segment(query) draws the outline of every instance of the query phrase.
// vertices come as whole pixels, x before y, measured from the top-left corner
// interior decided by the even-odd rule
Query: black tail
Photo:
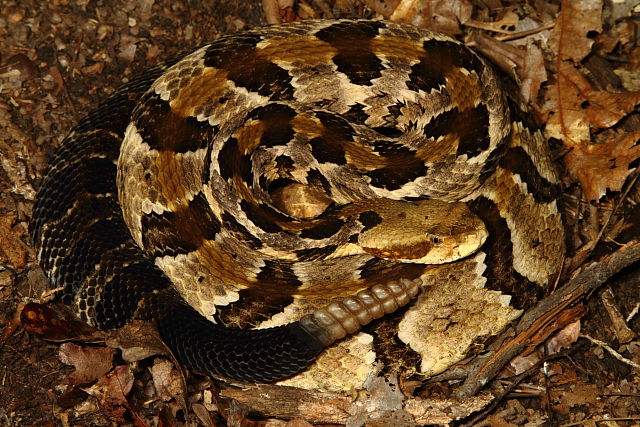
[[[209,374],[239,381],[254,382],[270,382],[279,380],[300,372],[313,362],[324,346],[320,341],[304,329],[298,321],[275,328],[247,330],[229,328],[210,322],[189,306],[179,304],[169,308],[157,323],[162,338],[183,364],[194,370]]]

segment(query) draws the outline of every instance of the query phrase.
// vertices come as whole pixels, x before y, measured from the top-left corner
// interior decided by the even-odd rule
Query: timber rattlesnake
[[[558,273],[564,251],[564,234],[558,206],[559,184],[542,137],[517,121],[493,71],[480,57],[448,37],[409,26],[380,21],[305,21],[229,35],[151,70],[127,84],[86,117],[63,142],[40,188],[33,214],[32,233],[40,262],[65,303],[73,306],[82,319],[101,329],[119,328],[135,317],[155,321],[163,338],[183,363],[194,369],[237,380],[270,382],[302,371],[326,347],[364,324],[409,302],[422,286],[422,294],[398,326],[400,337],[423,357],[422,370],[432,374],[459,360],[474,343],[501,328],[543,292],[550,278]],[[448,356],[440,353],[425,361],[454,329],[465,332]],[[491,316],[502,309],[507,314],[494,322]],[[476,314],[466,325],[465,310]],[[239,329],[258,325],[272,329]]]

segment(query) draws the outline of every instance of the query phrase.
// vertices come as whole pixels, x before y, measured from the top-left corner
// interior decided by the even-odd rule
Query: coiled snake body
[[[515,107],[509,104],[491,68],[474,53],[445,36],[386,21],[308,21],[264,28],[224,37],[154,69],[127,84],[86,117],[62,143],[40,188],[33,214],[32,233],[40,262],[66,303],[74,307],[81,318],[101,329],[118,329],[134,318],[151,320],[182,363],[203,372],[241,381],[274,381],[304,370],[326,347],[408,302],[423,288],[413,313],[455,316],[454,303],[445,303],[438,294],[450,292],[439,281],[444,277],[481,284],[473,286],[505,308],[512,294],[516,312],[541,295],[550,278],[558,272],[564,249],[562,225],[558,205],[558,181],[542,138],[512,117]],[[471,331],[467,348],[484,333]],[[420,354],[430,353],[418,344],[409,343]],[[448,315],[427,307],[448,307]],[[512,313],[499,327],[518,315]],[[458,352],[446,364],[462,357]]]

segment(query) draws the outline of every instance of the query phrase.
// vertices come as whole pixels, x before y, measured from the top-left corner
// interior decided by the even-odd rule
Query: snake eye
[[[441,243],[441,239],[437,236],[432,236],[431,239],[432,243],[437,244]]]

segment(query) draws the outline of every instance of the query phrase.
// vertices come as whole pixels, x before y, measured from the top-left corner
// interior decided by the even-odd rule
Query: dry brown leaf
[[[536,100],[538,93],[543,82],[547,81],[547,73],[545,68],[543,55],[541,49],[531,40],[527,45],[525,57],[524,61],[524,65],[518,74],[522,81],[520,87],[520,92],[525,103],[528,104]]]
[[[156,359],[150,370],[158,398],[159,397],[165,402],[174,399],[179,400],[179,398],[185,394],[182,378],[179,372],[170,361],[162,359]]]
[[[83,390],[79,386],[75,386],[62,394],[56,399],[56,403],[63,409],[67,409],[82,404],[86,400],[89,395]]]
[[[400,22],[411,22],[420,17],[423,9],[427,6],[426,3],[420,0],[400,0],[391,14],[389,18],[393,21]]]
[[[558,58],[563,61],[569,59],[577,63],[587,56],[591,51],[593,40],[586,36],[591,32],[601,32],[602,28],[602,16],[603,0],[563,0],[561,6],[561,10],[557,18],[555,27],[551,34],[549,41],[550,47],[558,53]]]
[[[635,43],[636,31],[636,23],[625,20],[617,22],[607,31],[601,34],[596,38],[596,42],[598,49],[598,53],[602,55],[610,53],[617,47],[622,45],[623,46]]]
[[[282,22],[280,14],[280,8],[277,0],[263,0],[262,3],[263,11],[265,16],[265,20],[267,24],[272,25],[280,24]]]
[[[85,348],[69,342],[62,344],[59,348],[59,358],[65,365],[75,366],[75,371],[69,375],[69,379],[73,385],[90,383],[110,371],[112,367],[113,354],[113,350],[107,347],[99,348]]]
[[[191,405],[191,409],[198,419],[203,426],[211,427],[215,427],[216,425],[211,416],[211,415],[205,406],[199,403],[194,403]],[[174,409],[182,409],[176,406]],[[167,424],[170,425],[172,424]]]
[[[565,0],[550,40],[550,46],[557,48],[556,74],[556,84],[549,89],[548,96],[544,109],[549,114],[545,130],[548,137],[556,138],[572,149],[566,157],[567,167],[572,177],[580,183],[588,200],[598,199],[609,189],[619,191],[630,172],[628,165],[640,156],[640,150],[634,146],[639,137],[636,133],[612,137],[603,144],[591,144],[593,130],[610,128],[631,112],[640,101],[640,92],[614,93],[595,89],[581,72],[579,62],[590,53],[593,42],[588,36],[590,32],[601,32],[602,0],[585,0],[575,1]]]
[[[400,2],[400,0],[362,0],[360,4],[372,10],[377,16],[381,16],[385,19],[389,19],[389,18]],[[346,14],[353,10],[353,0],[336,0],[333,9]]]
[[[312,427],[312,424],[300,418],[296,418],[286,422],[285,427]]]
[[[504,419],[501,413],[498,415],[491,415],[486,418],[484,425],[487,425],[491,427],[515,427],[519,424],[515,424],[508,421]]]
[[[49,74],[51,75],[52,79],[55,84],[55,86],[51,94],[54,98],[58,96],[64,87],[64,80],[59,70],[56,66],[49,67]]]
[[[518,375],[532,368],[539,363],[542,358],[558,352],[563,348],[569,346],[578,339],[580,328],[580,321],[579,319],[567,325],[546,342],[547,352],[543,355],[541,351],[536,350],[530,354],[515,357],[509,364],[514,370],[515,375]]]
[[[139,320],[134,320],[123,327],[107,333],[105,341],[107,345],[121,350],[123,360],[130,362],[138,361],[154,355],[165,355],[170,353],[166,346],[160,338],[156,328],[148,322]]]
[[[620,68],[613,71],[620,79],[624,88],[629,91],[640,91],[640,74],[637,70],[631,71]]]
[[[548,354],[554,354],[558,352],[563,348],[568,348],[575,342],[576,342],[579,336],[581,328],[581,324],[580,320],[578,320],[566,326],[561,330],[552,338],[546,343]]]
[[[610,287],[606,287],[600,296],[603,307],[606,311],[611,322],[611,329],[615,335],[615,339],[621,344],[629,343],[638,335],[633,329],[629,327],[628,323],[623,314],[613,291]]]
[[[591,86],[587,83],[575,67],[591,50],[593,41],[586,36],[591,31],[601,32],[601,22],[602,0],[583,0],[579,1],[563,0],[562,8],[550,37],[549,46],[557,52],[556,70],[557,76],[556,83],[548,92],[548,101],[544,108],[548,112],[555,112],[549,117],[546,127],[547,136],[563,140],[565,144],[576,145],[590,140],[590,134],[589,123],[583,113],[583,104],[586,100],[582,93],[586,90],[591,90]],[[578,15],[582,19],[573,19]]]
[[[590,122],[594,125],[601,128],[607,128],[614,125],[629,113],[633,111],[636,105],[640,104],[640,92],[618,93],[614,93],[603,91],[597,91],[593,90],[584,92],[589,104],[586,110],[586,114]]]
[[[29,303],[24,306],[20,313],[20,318],[23,328],[29,332],[34,333],[47,340],[60,342],[64,341],[73,340],[87,342],[99,342],[104,340],[104,336],[102,332],[98,331],[85,323],[77,320],[66,320],[62,318],[55,311],[43,304],[33,303]]]
[[[21,234],[17,232],[13,229],[13,225],[17,217],[15,214],[8,214],[0,218],[0,262],[5,262],[11,264],[15,270],[26,268],[27,255],[29,250],[26,244],[21,239]]]
[[[496,21],[492,22],[484,22],[471,19],[464,22],[465,26],[481,29],[498,33],[508,34],[512,32],[514,27],[518,24],[519,20],[518,14],[511,10],[507,10],[502,18]]]
[[[136,418],[136,425],[144,425],[130,406],[125,396],[130,392],[134,382],[134,378],[128,365],[122,365],[117,367],[112,371],[101,378],[96,384],[85,391],[97,399],[101,412],[112,421],[120,423],[131,423],[123,416],[128,409]]]
[[[573,386],[573,391],[559,391],[555,399],[558,403],[553,406],[555,410],[561,413],[568,414],[574,406],[580,406],[593,407],[599,405],[598,399],[599,395],[599,391],[596,385],[582,383],[578,383]]]
[[[567,146],[576,146],[591,140],[590,131],[593,128],[607,128],[612,126],[634,109],[640,101],[640,92],[620,93],[613,93],[594,89],[590,83],[574,66],[567,62],[562,62],[558,71],[557,84],[550,92],[550,102],[556,102],[556,113],[549,118],[546,128],[548,136],[563,140]],[[546,108],[553,110],[550,103]]]
[[[12,318],[8,323],[6,323],[0,335],[0,350],[6,341],[17,329],[21,325],[22,304],[20,304],[17,308],[16,314]]]
[[[566,155],[566,162],[569,173],[579,181],[588,200],[596,200],[605,194],[606,190],[620,191],[627,177],[632,170],[628,167],[629,163],[640,157],[640,145],[636,145],[640,137],[640,132],[624,133],[612,138],[604,144],[593,144],[576,147]]]
[[[473,10],[472,4],[466,0],[401,0],[389,18],[393,21],[408,23],[417,26],[452,35],[461,33],[460,24],[466,22],[471,18]]]
[[[540,362],[541,356],[538,352],[534,352],[528,355],[515,357],[508,365],[514,370],[514,375],[519,375],[524,372],[530,369],[538,363]]]

